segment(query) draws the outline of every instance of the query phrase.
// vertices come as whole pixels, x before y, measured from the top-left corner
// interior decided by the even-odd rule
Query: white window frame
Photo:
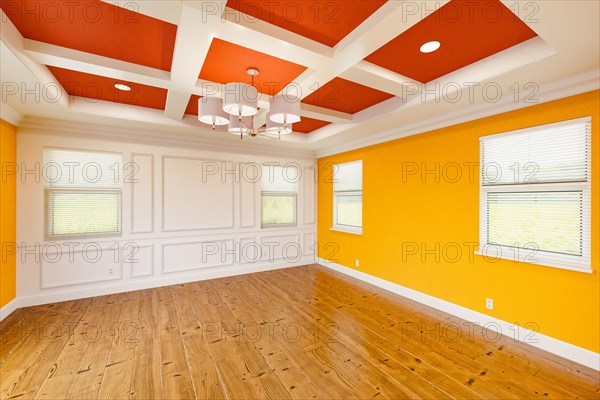
[[[122,191],[114,189],[61,189],[47,188],[45,191],[45,204],[47,208],[45,212],[45,236],[46,240],[69,239],[80,239],[87,238],[91,239],[96,238],[103,238],[118,237],[122,236],[122,225],[123,221],[122,214]],[[52,210],[52,193],[92,194],[101,193],[113,193],[118,195],[118,211],[119,219],[118,224],[119,230],[116,232],[101,232],[87,233],[65,234],[52,234],[53,230],[51,214]]]
[[[119,188],[70,187],[54,186],[48,186],[44,187],[44,237],[45,241],[56,240],[90,239],[103,238],[118,238],[122,237],[123,231],[123,190],[122,188],[123,182],[121,179]],[[52,219],[51,217],[52,209],[51,193],[114,193],[118,194],[118,232],[100,232],[86,233],[64,234],[53,234]],[[119,152],[114,152],[97,150],[66,148],[48,147],[44,147],[44,150],[60,150],[84,153],[107,153],[121,156],[121,170],[123,167],[123,154]]]
[[[361,235],[363,232],[363,222],[361,217],[361,226],[338,224],[338,198],[346,196],[361,196],[361,210],[363,206],[363,191],[361,186],[361,190],[335,190],[335,185],[336,173],[340,165],[357,164],[361,164],[361,173],[362,175],[363,163],[362,159],[349,162],[336,164],[332,166],[334,172],[333,177],[334,177],[333,192],[333,222],[331,230]]]
[[[529,183],[489,185],[484,185],[483,162],[483,156],[480,151],[480,213],[479,228],[480,232],[479,249],[474,253],[490,260],[504,259],[538,265],[588,273],[592,273],[591,264],[591,197],[592,167],[589,170],[587,182],[541,183]],[[582,256],[568,255],[518,247],[513,247],[487,243],[488,233],[487,197],[488,193],[526,192],[560,192],[562,191],[576,191],[582,193],[583,209],[590,217],[582,219],[582,230],[587,233],[582,235]],[[490,138],[528,133],[538,130],[563,126],[582,122],[591,123],[591,117],[585,117],[566,121],[492,135],[480,137],[480,144]]]
[[[298,213],[297,206],[297,192],[283,192],[265,191],[261,191],[261,228],[271,228],[292,227],[296,227],[298,218],[297,217]],[[293,199],[294,209],[294,223],[271,223],[267,224],[263,223],[263,212],[264,208],[263,206],[264,202],[264,198],[269,196],[274,197],[289,197]]]
[[[261,189],[260,219],[262,229],[281,228],[295,227],[298,226],[298,197],[299,185],[300,179],[296,182],[294,182],[294,191],[265,191]],[[263,223],[264,199],[266,197],[289,197],[293,199],[294,214],[294,221],[291,223],[269,223],[267,224]],[[297,174],[301,174],[301,169],[295,166],[291,167],[287,165],[266,165],[266,167],[285,168],[293,168],[297,169]],[[263,179],[271,173],[265,174],[262,169],[261,179]]]

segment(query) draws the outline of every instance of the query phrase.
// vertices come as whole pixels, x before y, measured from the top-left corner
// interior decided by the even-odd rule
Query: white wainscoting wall
[[[27,128],[18,131],[18,160],[19,164],[17,226],[17,298],[19,307],[140,289],[306,264],[315,262],[316,212],[315,158],[309,155],[283,157],[275,150],[273,156],[244,154],[243,150],[229,153],[219,149],[172,147],[161,144],[128,143],[125,137],[121,140],[57,134]],[[122,236],[47,242],[44,233],[44,183],[42,154],[45,147],[118,152],[123,156],[125,182],[122,191]],[[261,228],[261,203],[260,182],[253,173],[264,163],[299,165],[302,169],[302,178],[298,183],[297,226],[284,228]]]

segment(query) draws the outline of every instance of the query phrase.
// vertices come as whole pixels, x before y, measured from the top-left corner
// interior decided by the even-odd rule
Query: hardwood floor
[[[600,398],[599,373],[503,336],[499,337],[474,325],[318,266],[301,267],[78,300],[17,310],[0,324],[0,398],[72,399],[202,399],[275,399],[428,398],[479,398],[490,399],[541,398]]]

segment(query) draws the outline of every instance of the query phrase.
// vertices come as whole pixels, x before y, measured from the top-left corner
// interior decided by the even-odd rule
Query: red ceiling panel
[[[48,66],[50,70],[69,95],[130,105],[164,110],[167,96],[167,89],[159,88],[85,73],[71,70]],[[130,87],[131,91],[120,91],[113,86],[117,83],[125,84]]]
[[[111,58],[168,71],[171,67],[177,26],[116,6],[97,0],[58,1],[37,0],[0,0],[0,5],[8,17],[24,37],[30,39]],[[131,7],[136,8],[133,1]]]
[[[295,132],[306,133],[304,134],[310,133],[314,131],[330,124],[330,122],[309,118],[302,116],[300,122],[295,123],[292,127]]]
[[[342,78],[335,78],[305,98],[302,102],[305,103],[338,111],[353,114],[393,97],[393,95],[370,88]]]
[[[306,67],[275,57],[240,46],[215,38],[212,42],[205,61],[198,78],[223,84],[233,82],[251,83],[251,77],[246,71],[250,66],[259,69],[260,73],[255,78],[255,85],[262,94],[275,95],[307,69]]]
[[[421,82],[426,83],[497,53],[536,36],[535,32],[498,0],[453,0],[448,3],[366,58],[367,61]],[[442,47],[431,53],[422,53],[419,48],[428,41],[439,41]]]
[[[323,44],[333,47],[383,5],[387,0],[360,0],[326,1],[311,1],[303,0],[299,1],[245,0],[228,0],[227,6],[243,13],[243,18],[250,22],[259,19]]]
[[[192,115],[198,115],[198,101],[201,97],[197,95],[192,95],[190,99],[186,108],[185,114]]]

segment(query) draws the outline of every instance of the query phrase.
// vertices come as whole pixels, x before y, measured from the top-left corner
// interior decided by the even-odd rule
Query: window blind
[[[43,153],[44,161],[43,172],[44,182],[46,187],[57,188],[121,188],[122,174],[122,155],[118,153],[56,149],[46,148]]]
[[[267,165],[262,166],[261,185],[261,201],[262,205],[261,222],[263,227],[272,226],[291,226],[296,225],[297,211],[297,194],[298,182],[300,178],[300,170],[292,166],[276,166]]]
[[[583,191],[549,191],[547,192],[511,192],[489,193],[487,197],[488,227],[488,242],[511,247],[528,247],[543,251],[582,256],[583,212]]]
[[[590,117],[480,138],[481,176],[480,249],[490,245],[507,248],[535,249],[535,255],[532,259],[541,264],[583,270],[590,270],[591,242],[591,121]]]
[[[362,160],[334,165],[334,218],[333,225],[335,229],[354,232],[355,233],[362,233]]]
[[[573,182],[587,182],[590,171],[590,150],[591,122],[580,121],[551,127],[536,129],[522,133],[517,133],[482,138],[481,143],[482,181],[483,185],[548,183]]]
[[[121,233],[121,193],[112,191],[90,191],[86,192],[56,191],[50,190],[47,196],[47,201],[50,206],[48,209],[49,235],[53,236],[64,235],[113,234]]]
[[[122,175],[122,155],[118,153],[74,150],[52,149],[47,148],[43,152],[44,159],[43,170],[45,193],[45,210],[46,236],[50,238],[83,237],[93,235],[117,235],[121,233],[122,214],[121,199]]]
[[[261,185],[261,192],[297,192],[297,183],[300,177],[298,168],[294,167],[270,166],[262,166]]]
[[[342,164],[336,164],[334,168],[334,191],[362,191],[362,161],[356,161]]]

